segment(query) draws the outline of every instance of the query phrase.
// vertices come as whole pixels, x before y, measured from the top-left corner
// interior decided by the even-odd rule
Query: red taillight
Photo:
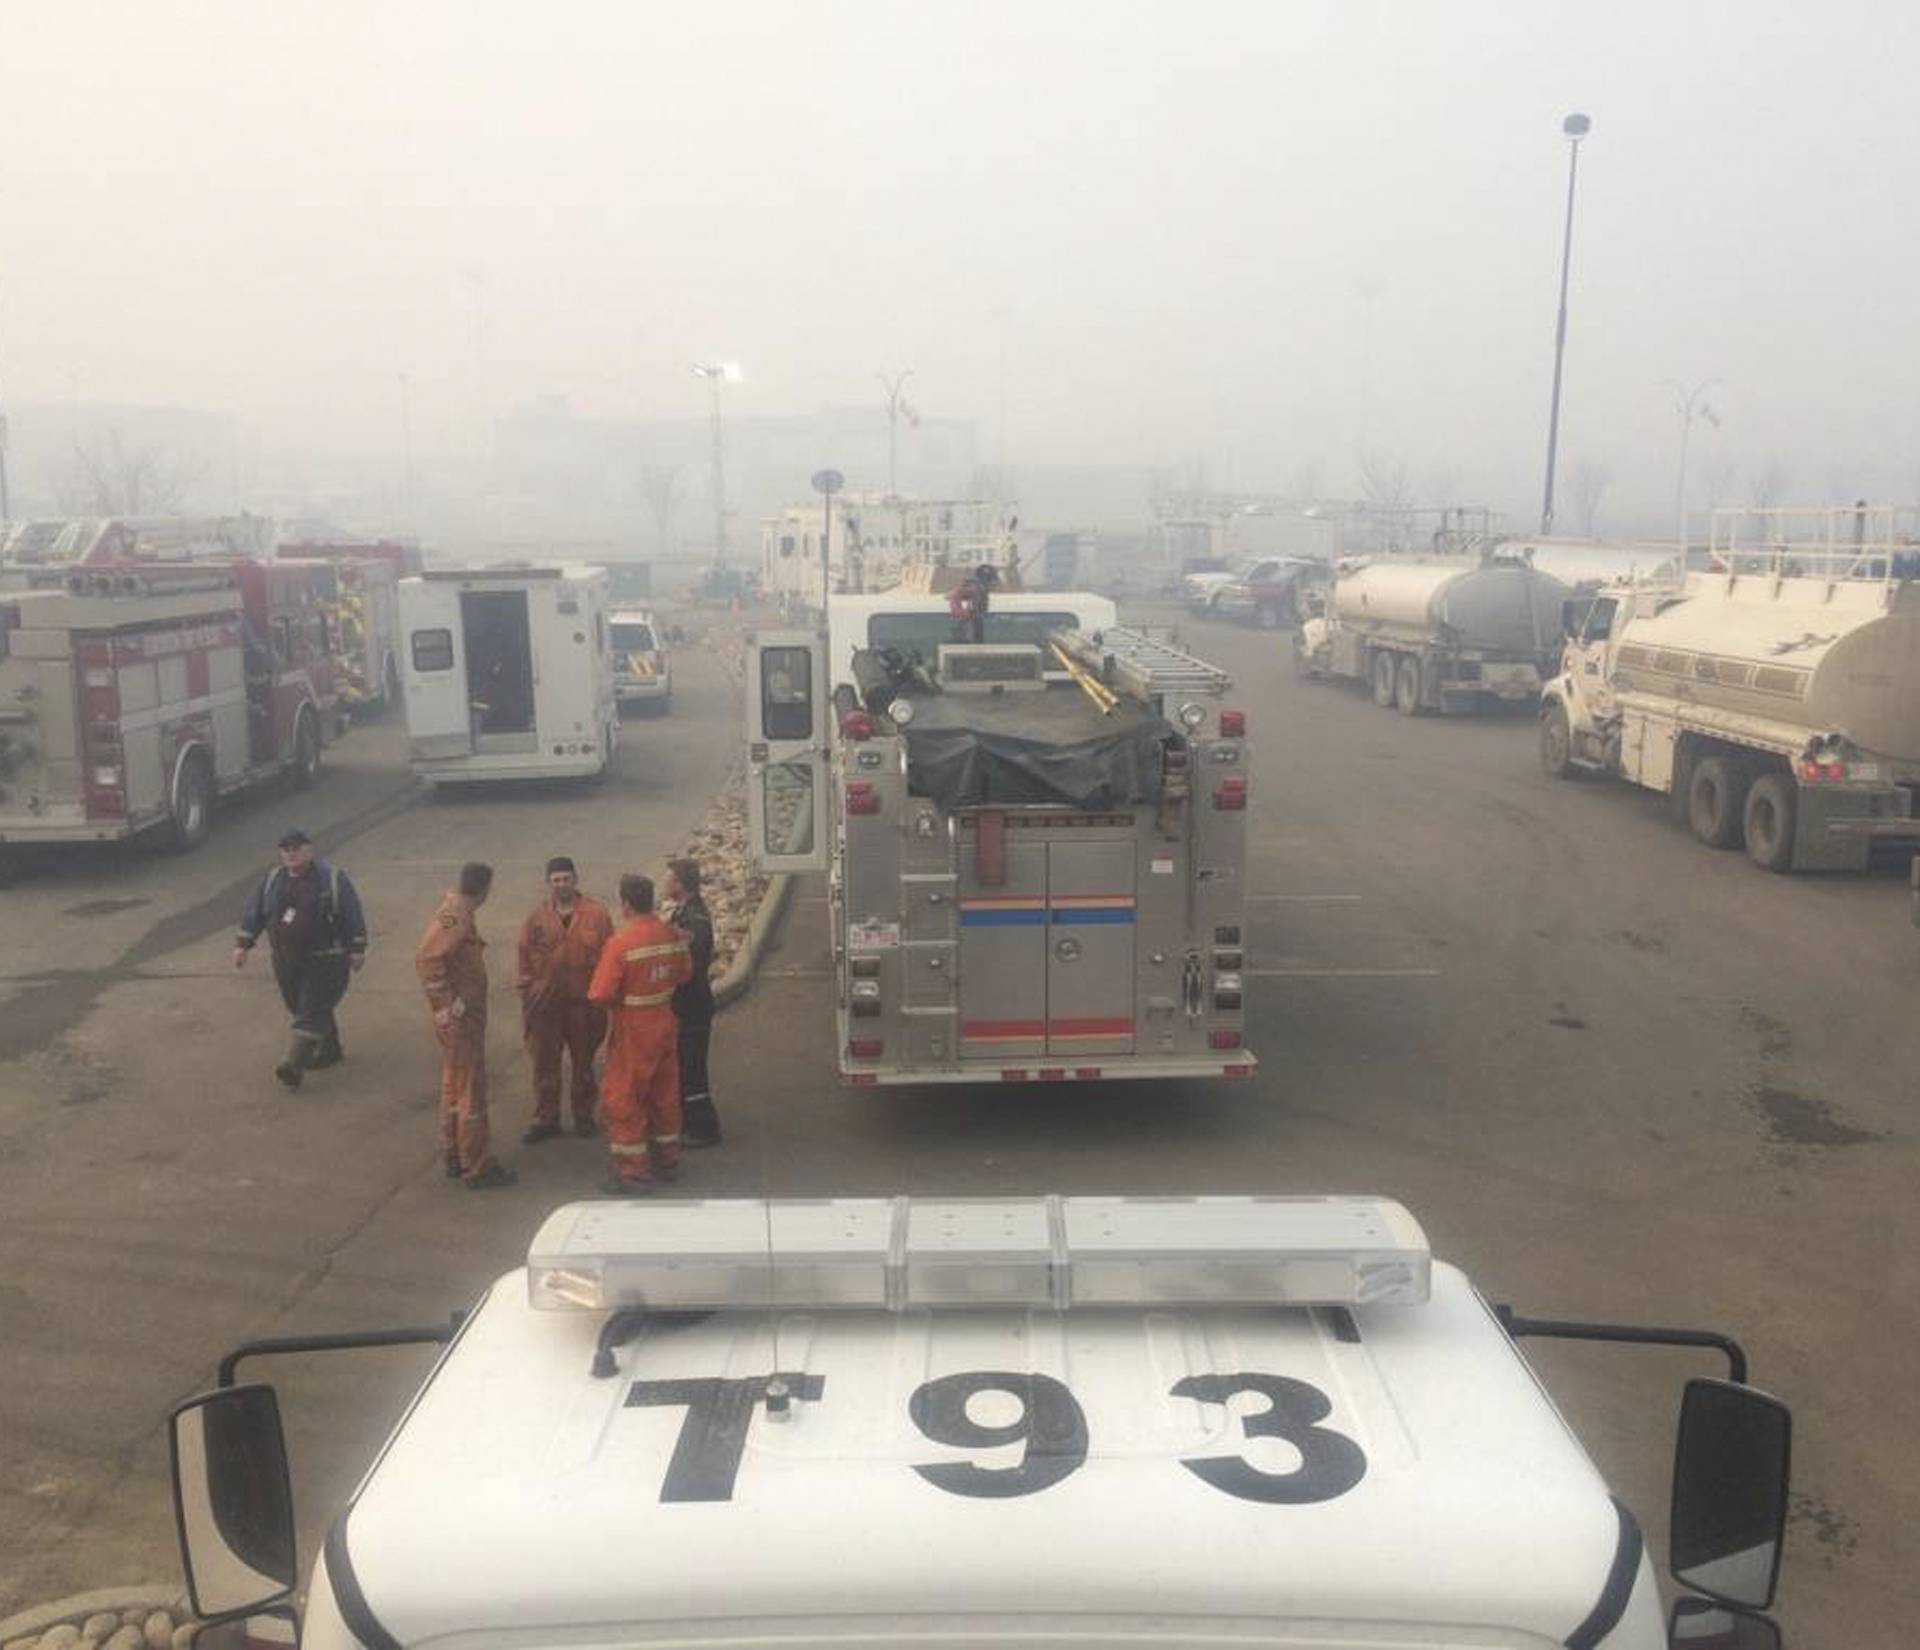
[[[860,1059],[872,1059],[879,1058],[883,1052],[884,1044],[883,1040],[878,1038],[854,1038],[848,1042],[848,1052],[850,1057]]]
[[[1799,765],[1799,777],[1805,781],[1844,780],[1847,776],[1846,764],[1839,762],[1802,761]]]
[[[1238,1030],[1224,1029],[1214,1029],[1209,1034],[1209,1045],[1215,1049],[1232,1049],[1240,1047],[1242,1042],[1242,1035]]]
[[[1243,1078],[1251,1076],[1253,1069],[1252,1065],[1235,1063],[1223,1066],[1221,1075],[1230,1078]]]
[[[867,712],[856,707],[848,710],[841,718],[840,729],[842,737],[854,743],[871,738],[874,731],[872,720]]]
[[[1081,1067],[1075,1069],[1074,1074],[1075,1078],[1085,1080],[1099,1080],[1102,1076],[1102,1068]]]
[[[849,815],[877,815],[880,811],[880,798],[875,794],[872,781],[852,780],[846,783],[846,810]]]
[[[1000,1080],[1010,1082],[1026,1081],[1027,1074],[1025,1070],[1020,1068],[1002,1068],[1000,1072]]]
[[[1035,1075],[1041,1081],[1060,1081],[1065,1079],[1067,1074],[1064,1068],[1039,1068]]]
[[[1242,811],[1246,808],[1247,782],[1244,778],[1236,777],[1224,780],[1213,792],[1214,808],[1224,811]]]
[[[1218,715],[1218,729],[1220,737],[1229,738],[1240,738],[1246,735],[1246,717],[1244,711],[1233,709],[1223,709]]]

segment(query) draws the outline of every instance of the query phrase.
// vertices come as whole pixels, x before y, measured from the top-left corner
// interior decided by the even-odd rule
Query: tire
[[[1386,652],[1377,652],[1373,656],[1371,665],[1374,703],[1384,708],[1392,706],[1395,700],[1397,673],[1396,655]]]
[[[1759,867],[1775,873],[1786,873],[1792,870],[1796,838],[1797,788],[1791,776],[1777,772],[1767,772],[1755,779],[1747,793],[1743,814],[1744,839],[1747,856]]]
[[[1395,705],[1404,716],[1417,717],[1423,713],[1422,696],[1422,671],[1420,661],[1412,656],[1405,656],[1400,660],[1396,677]]]
[[[1576,771],[1572,762],[1570,724],[1565,706],[1557,700],[1545,704],[1540,717],[1540,757],[1543,770],[1550,778],[1570,779]]]
[[[321,762],[321,744],[316,717],[310,710],[303,710],[299,715],[296,725],[291,773],[294,786],[299,789],[309,788],[317,777]]]
[[[1282,609],[1274,604],[1263,604],[1256,609],[1256,623],[1259,628],[1266,630],[1275,630],[1281,628],[1286,616]]]
[[[173,852],[186,852],[196,847],[209,834],[214,800],[214,786],[206,758],[194,751],[182,763],[175,783],[166,832],[167,845]]]
[[[389,710],[399,705],[402,691],[398,666],[394,655],[390,651],[386,656],[384,675],[385,708]]]
[[[1697,762],[1688,790],[1688,821],[1695,835],[1708,846],[1724,849],[1741,846],[1744,827],[1744,808],[1752,775],[1738,760],[1721,756],[1708,756]]]

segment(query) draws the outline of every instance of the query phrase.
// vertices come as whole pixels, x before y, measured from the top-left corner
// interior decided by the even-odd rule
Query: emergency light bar
[[[1425,1234],[1401,1203],[1371,1197],[1044,1197],[1000,1199],[701,1200],[643,1205],[623,1202],[573,1203],[556,1210],[537,1231],[528,1253],[528,1295],[534,1308],[561,1310],[774,1308],[905,1310],[962,1307],[1076,1308],[1162,1304],[1345,1306],[1424,1303],[1429,1294],[1430,1253]]]

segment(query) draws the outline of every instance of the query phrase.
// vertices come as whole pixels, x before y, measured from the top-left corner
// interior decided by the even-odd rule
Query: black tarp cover
[[[905,729],[910,793],[931,799],[945,810],[996,805],[1045,804],[1101,811],[1158,800],[1163,742],[1176,731],[1165,719],[1125,700],[1106,716],[1076,687],[1055,686],[1045,689],[986,694],[912,694],[913,718]]]

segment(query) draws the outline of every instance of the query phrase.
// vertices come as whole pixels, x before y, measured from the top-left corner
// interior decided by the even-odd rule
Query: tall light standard
[[[1565,116],[1561,129],[1569,142],[1569,176],[1561,274],[1541,528],[1542,536],[1551,533],[1554,517],[1554,495],[1564,350],[1566,340],[1568,295],[1577,170],[1578,151],[1581,139],[1589,133],[1591,122],[1585,114],[1576,112]]]
[[[907,410],[903,395],[904,383],[915,374],[911,368],[890,377],[883,373],[875,375],[886,393],[887,400],[889,448],[888,498],[898,497],[896,480],[897,466],[897,424],[902,411]]]
[[[403,471],[403,515],[411,530],[413,513],[413,454],[411,428],[410,389],[410,376],[401,372],[398,376],[400,399]]]
[[[741,371],[737,363],[694,363],[691,372],[707,381],[712,393],[711,444],[711,480],[715,517],[715,568],[724,568],[727,556],[726,505],[725,501],[723,439],[720,390],[722,383],[739,381]]]
[[[1681,423],[1675,493],[1676,538],[1681,550],[1681,562],[1684,569],[1689,539],[1686,499],[1686,486],[1691,430],[1696,418],[1718,427],[1719,416],[1713,407],[1702,400],[1707,391],[1718,384],[1719,380],[1708,378],[1690,387],[1673,380],[1664,381],[1673,397],[1675,409]]]

